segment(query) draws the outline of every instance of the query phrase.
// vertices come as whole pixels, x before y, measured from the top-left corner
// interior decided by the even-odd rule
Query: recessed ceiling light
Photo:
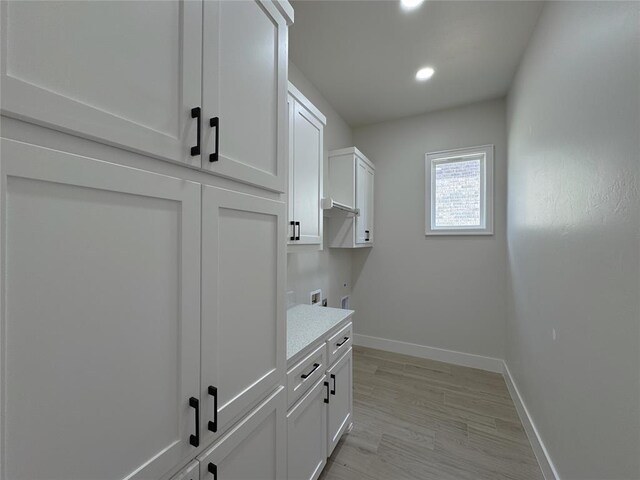
[[[412,10],[418,7],[422,4],[424,0],[401,0],[401,5],[403,9],[408,10]]]
[[[432,67],[424,67],[420,69],[419,69],[416,74],[416,80],[420,81],[424,81],[428,80],[434,75],[435,71]]]

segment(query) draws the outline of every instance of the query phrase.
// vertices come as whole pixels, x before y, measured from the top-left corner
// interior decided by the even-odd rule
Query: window
[[[426,154],[425,166],[426,176],[426,226],[425,231],[426,235],[489,235],[493,233],[493,145],[431,153]]]

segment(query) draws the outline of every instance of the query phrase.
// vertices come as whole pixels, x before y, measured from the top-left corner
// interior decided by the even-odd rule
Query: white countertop
[[[287,361],[298,353],[322,337],[333,328],[351,316],[355,312],[352,310],[341,309],[300,304],[292,307],[287,310]]]

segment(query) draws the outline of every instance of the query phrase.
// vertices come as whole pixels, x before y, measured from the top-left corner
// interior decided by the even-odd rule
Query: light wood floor
[[[320,480],[544,480],[541,472],[501,375],[464,367],[354,346],[354,427],[351,433],[344,435],[331,457]]]

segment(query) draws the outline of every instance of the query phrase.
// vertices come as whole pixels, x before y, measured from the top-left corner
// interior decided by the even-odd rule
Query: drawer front
[[[293,405],[317,380],[323,376],[327,368],[326,346],[322,344],[302,360],[292,367],[287,373],[287,394],[288,406]]]
[[[330,337],[327,342],[328,346],[328,364],[330,365],[349,349],[352,345],[353,341],[353,329],[352,324],[350,321],[346,326]]]

